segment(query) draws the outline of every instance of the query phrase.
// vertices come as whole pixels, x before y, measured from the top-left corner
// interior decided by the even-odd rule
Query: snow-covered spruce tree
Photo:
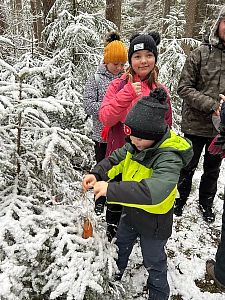
[[[33,28],[32,23],[34,17],[31,12],[31,1],[29,0],[12,1],[8,0],[3,0],[5,1],[0,1],[0,4],[3,15],[4,15],[5,27],[4,37],[10,39],[13,43],[13,44],[16,49],[12,55],[7,58],[11,59],[15,56],[19,58],[24,52],[31,51],[34,46]],[[6,56],[6,54],[3,55]]]
[[[82,99],[83,89],[88,76],[94,72],[102,57],[103,47],[103,43],[102,39],[108,30],[112,29],[112,23],[103,18],[102,14],[99,11],[102,1],[78,1],[56,0],[48,15],[48,25],[45,29],[43,35],[46,41],[46,48],[53,53],[52,64],[60,68],[61,75],[55,73],[55,77],[59,76],[60,80],[55,81],[58,83],[53,87],[59,92],[58,97],[72,98],[72,101],[76,101],[77,96],[82,103]],[[60,119],[60,126],[68,127],[71,122],[75,128],[83,126],[87,135],[89,135],[91,128],[91,121],[88,117],[87,122],[83,122],[82,114],[72,111],[64,120]],[[74,98],[74,91],[76,91],[76,97]]]
[[[121,292],[118,288],[109,285],[109,279],[116,270],[114,258],[116,254],[115,247],[107,242],[104,236],[103,229],[92,216],[95,227],[94,237],[87,240],[82,239],[82,228],[83,216],[92,215],[91,208],[93,204],[82,196],[80,189],[81,172],[74,168],[74,161],[80,160],[79,165],[88,164],[91,141],[86,136],[82,128],[77,129],[72,127],[64,128],[59,126],[60,120],[53,122],[53,117],[55,113],[62,116],[71,110],[82,116],[82,106],[76,93],[66,91],[68,85],[62,86],[54,85],[54,79],[63,82],[55,74],[63,74],[55,64],[55,60],[47,58],[43,61],[33,60],[30,54],[25,54],[17,64],[11,66],[2,60],[0,62],[0,145],[1,149],[0,154],[0,212],[0,281],[2,286],[0,290],[0,298],[4,300],[17,299],[100,299],[116,299]],[[54,91],[56,96],[49,95],[45,97],[46,90],[45,86],[52,81],[49,92]],[[73,102],[65,97],[73,95]]]
[[[53,13],[56,18],[45,29],[44,33],[47,47],[53,51],[55,58],[57,58],[59,63],[66,71],[71,70],[71,76],[72,76],[78,92],[83,93],[83,87],[87,78],[93,71],[99,63],[102,57],[103,45],[102,39],[106,32],[112,29],[112,23],[103,18],[103,14],[99,13],[102,2],[97,0],[91,1],[79,1],[57,0],[49,12],[49,19]]]
[[[163,9],[162,1],[158,0],[126,0],[123,1],[122,20],[122,31],[125,36],[129,39],[131,35],[137,32],[149,32],[155,30],[159,31],[162,26],[162,22],[161,18]]]
[[[12,50],[15,51],[15,46],[10,39],[7,38],[2,35],[0,37],[0,59],[10,60]]]
[[[185,10],[185,5],[183,0],[177,0],[174,6],[171,7],[170,14],[166,18],[165,22],[167,26],[161,41],[159,49],[160,54],[158,63],[160,72],[159,77],[160,82],[164,83],[170,90],[173,109],[173,113],[174,121],[173,125],[176,131],[180,133],[181,112],[181,108],[182,102],[177,93],[177,88],[181,72],[186,59],[186,56],[182,48],[182,45],[184,42],[190,44],[194,48],[200,43],[196,40],[192,39],[187,39],[183,38],[184,32],[185,18],[184,14]]]

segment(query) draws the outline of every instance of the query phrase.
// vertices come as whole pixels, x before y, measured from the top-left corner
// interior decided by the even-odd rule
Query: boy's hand
[[[108,183],[104,181],[98,181],[100,182],[96,182],[94,186],[94,188],[95,200],[96,200],[101,196],[106,196],[108,185]]]
[[[82,186],[85,191],[87,191],[89,189],[93,188],[97,181],[95,176],[92,174],[88,174],[87,176],[86,174],[82,182]]]

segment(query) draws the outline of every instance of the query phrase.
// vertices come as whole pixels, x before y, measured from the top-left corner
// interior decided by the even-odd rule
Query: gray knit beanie
[[[168,109],[166,101],[167,95],[163,88],[156,88],[150,92],[150,95],[141,97],[131,109],[126,118],[125,122],[125,126],[124,130],[127,135],[130,135],[144,139],[151,140],[160,140],[166,132],[167,126],[165,122],[165,114]]]

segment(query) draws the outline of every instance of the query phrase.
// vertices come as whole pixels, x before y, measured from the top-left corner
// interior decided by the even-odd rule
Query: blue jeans
[[[149,274],[147,284],[149,291],[149,299],[154,300],[167,300],[169,297],[169,293],[170,291],[167,279],[167,257],[165,253],[164,247],[167,241],[168,240],[155,240],[147,236],[140,235],[134,228],[123,221],[123,218],[121,218],[118,229],[117,233],[117,237],[116,244],[119,248],[118,252],[118,256],[117,265],[122,275],[127,266],[129,257],[131,253],[135,242],[138,236],[140,238],[140,242],[144,265]]]

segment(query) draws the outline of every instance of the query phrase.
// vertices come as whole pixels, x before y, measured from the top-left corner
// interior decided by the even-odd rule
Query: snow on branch
[[[6,62],[4,60],[0,59],[0,66],[3,67],[11,72],[16,75],[17,73],[16,69],[14,68]]]

